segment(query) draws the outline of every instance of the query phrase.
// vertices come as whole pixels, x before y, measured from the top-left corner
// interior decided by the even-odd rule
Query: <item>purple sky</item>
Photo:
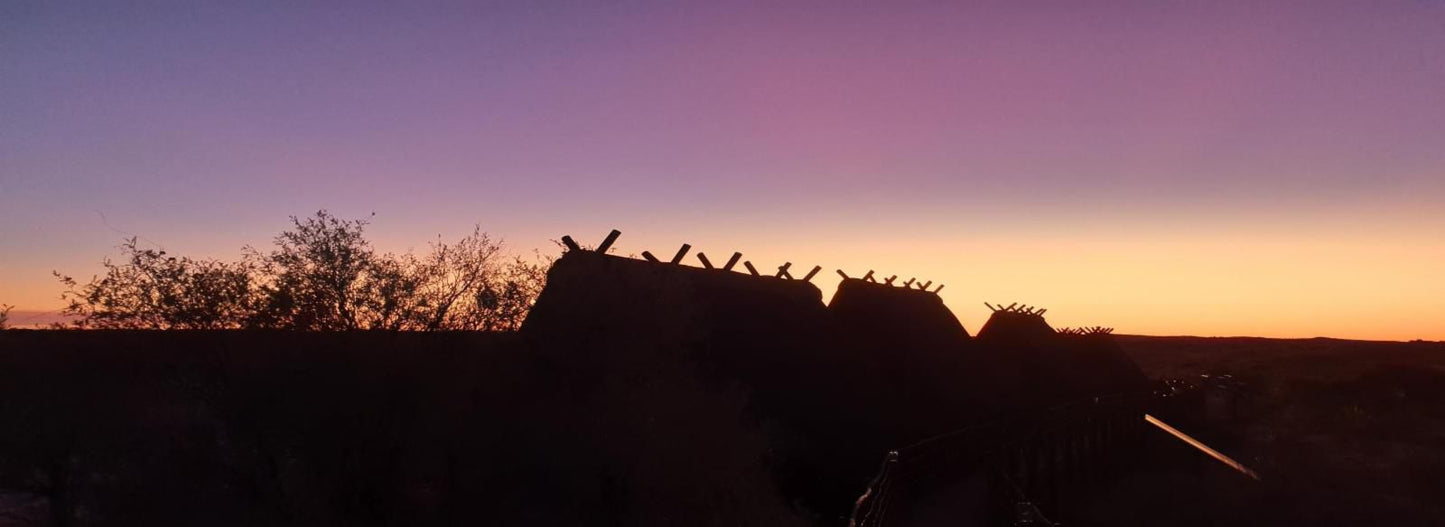
[[[684,240],[719,254],[735,250],[833,268],[878,267],[889,274],[917,272],[952,284],[944,298],[976,329],[980,301],[1024,300],[1136,332],[1445,338],[1445,222],[1445,2],[1117,2],[1096,4],[1015,2],[762,3],[598,2],[392,7],[359,3],[21,2],[0,4],[0,301],[28,310],[54,309],[59,290],[49,270],[86,276],[131,232],[175,252],[231,258],[246,244],[264,245],[292,216],[327,208],[345,217],[377,213],[372,234],[385,250],[421,248],[438,234],[455,238],[477,223],[520,249],[543,248],[563,233],[589,239],[622,227],[624,252],[667,251]],[[1269,316],[1321,302],[1339,307],[1275,323]]]

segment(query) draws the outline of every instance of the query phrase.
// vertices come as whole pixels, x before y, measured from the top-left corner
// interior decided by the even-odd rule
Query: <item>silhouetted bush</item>
[[[107,274],[82,286],[69,276],[55,274],[67,288],[64,296],[69,302],[63,313],[81,317],[74,323],[80,327],[103,329],[126,328],[169,329],[213,329],[241,327],[256,308],[255,269],[245,262],[234,264],[213,260],[196,260],[186,257],[176,258],[161,250],[139,249],[136,238],[129,238],[120,247],[127,258],[123,264],[106,259],[102,262]]]
[[[270,253],[246,247],[245,257],[237,262],[169,256],[164,250],[139,248],[135,237],[121,244],[123,261],[103,260],[104,274],[83,284],[69,276],[54,273],[66,288],[64,314],[76,317],[72,327],[100,329],[212,329],[257,328],[335,331],[361,329],[416,330],[513,330],[518,328],[544,283],[546,263],[503,254],[503,245],[478,229],[454,243],[437,241],[424,256],[379,254],[364,237],[367,220],[341,220],[323,210],[305,219],[292,217],[293,228],[278,235]]]

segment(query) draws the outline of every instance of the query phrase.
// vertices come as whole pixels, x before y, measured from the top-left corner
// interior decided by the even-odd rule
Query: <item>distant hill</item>
[[[62,323],[70,321],[74,317],[69,317],[61,314],[56,311],[28,310],[22,310],[16,309],[9,312],[8,325],[13,328],[24,329],[35,329],[48,327],[55,323]]]
[[[1420,341],[1404,342],[1347,340],[1327,338],[1283,339],[1248,337],[1164,337],[1116,335],[1117,341],[1151,377],[1160,378],[1227,373],[1271,376],[1275,378],[1312,378],[1320,380],[1342,380],[1357,375],[1363,369],[1397,364],[1441,369],[1445,372],[1445,343]]]

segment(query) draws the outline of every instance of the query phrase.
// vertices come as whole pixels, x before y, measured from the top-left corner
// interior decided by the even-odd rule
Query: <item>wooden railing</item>
[[[1146,394],[1090,398],[971,427],[935,437],[888,453],[878,473],[855,505],[850,525],[857,527],[878,527],[899,525],[898,517],[908,512],[898,509],[916,495],[938,489],[968,475],[984,474],[988,479],[985,517],[993,525],[1054,525],[1049,519],[1066,515],[1077,489],[1101,480],[1118,470],[1141,438]]]

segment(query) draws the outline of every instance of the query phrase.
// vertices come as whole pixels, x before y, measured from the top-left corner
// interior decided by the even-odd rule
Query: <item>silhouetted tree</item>
[[[475,227],[472,233],[451,244],[438,240],[423,257],[378,253],[364,236],[367,219],[344,220],[322,210],[307,218],[291,217],[293,227],[274,238],[274,249],[267,253],[247,246],[243,259],[238,263],[171,257],[162,250],[140,249],[133,237],[120,246],[126,256],[122,264],[104,260],[105,275],[82,284],[68,276],[54,273],[67,289],[61,296],[69,302],[63,313],[77,318],[71,325],[82,328],[183,329],[260,328],[323,331],[366,329],[403,330],[517,330],[545,283],[547,262],[538,255],[534,260],[504,256],[502,244]]]
[[[15,307],[7,304],[6,304],[0,304],[0,331],[8,328],[9,313]]]
[[[282,233],[273,240],[277,249],[261,258],[255,250],[249,251],[267,277],[260,286],[264,301],[253,322],[261,326],[306,330],[346,330],[370,327],[367,292],[376,290],[380,264],[373,248],[362,236],[367,220],[341,220],[322,210],[305,220],[291,216],[294,229]]]
[[[254,271],[248,263],[234,263],[167,256],[164,250],[140,249],[134,236],[120,246],[126,258],[122,264],[106,259],[102,262],[107,273],[83,285],[71,277],[54,273],[67,289],[61,297],[69,302],[61,313],[78,317],[72,324],[84,328],[198,329],[241,328],[256,299],[252,279]]]
[[[418,308],[421,315],[414,329],[435,330],[517,330],[545,281],[546,263],[538,256],[533,262],[518,256],[503,261],[503,243],[493,240],[477,226],[471,234],[452,244],[437,241],[424,259],[412,260]]]
[[[551,264],[539,256],[530,261],[518,255],[506,264],[477,294],[475,302],[478,316],[473,324],[476,329],[499,330],[518,330],[530,311],[546,281],[546,272]]]
[[[376,258],[369,270],[368,279],[364,282],[360,303],[363,308],[365,327],[369,329],[404,330],[420,329],[417,321],[425,318],[429,308],[419,293],[425,282],[425,278],[416,271],[418,265],[415,258],[409,254],[398,256],[388,254]]]
[[[430,330],[459,327],[475,329],[468,319],[475,312],[477,305],[474,301],[478,292],[485,288],[493,275],[498,272],[498,261],[502,245],[493,241],[477,227],[472,234],[453,244],[448,244],[439,240],[432,245],[430,253],[423,259],[414,261],[414,270],[423,285],[415,291],[420,301],[427,309],[418,322],[422,328]]]

